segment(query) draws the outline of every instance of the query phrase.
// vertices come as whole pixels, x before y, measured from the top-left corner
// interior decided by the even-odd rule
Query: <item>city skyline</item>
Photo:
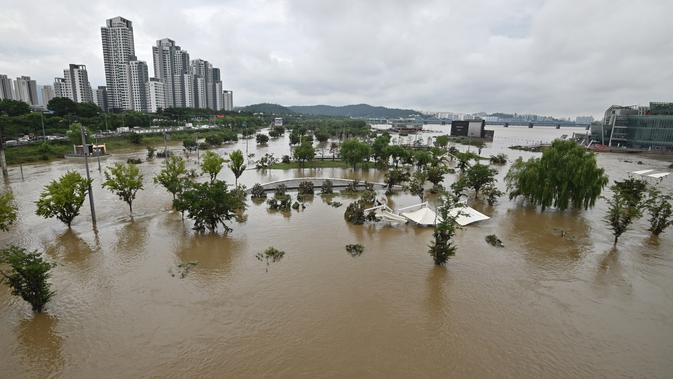
[[[224,87],[236,90],[237,104],[268,102],[287,105],[320,104],[339,105],[361,103],[435,111],[535,113],[563,117],[582,115],[600,116],[607,104],[641,104],[651,100],[669,100],[673,95],[673,71],[667,63],[673,58],[667,37],[673,29],[665,19],[673,5],[650,0],[638,18],[633,18],[629,3],[601,1],[573,4],[557,1],[518,0],[507,4],[475,2],[470,4],[423,2],[411,4],[388,2],[381,6],[367,4],[339,5],[316,2],[285,1],[270,3],[231,2],[224,4],[207,1],[192,6],[170,1],[164,9],[157,9],[147,2],[120,1],[111,7],[72,0],[57,9],[45,0],[15,5],[1,16],[0,37],[5,45],[0,51],[0,72],[12,78],[26,75],[48,86],[61,68],[73,63],[87,65],[92,89],[105,84],[99,29],[102,21],[119,15],[134,22],[137,59],[152,65],[152,48],[158,39],[171,38],[186,48],[193,57],[205,57],[220,68]],[[48,11],[54,16],[39,25],[27,21],[39,18]],[[629,31],[617,26],[631,24]]]

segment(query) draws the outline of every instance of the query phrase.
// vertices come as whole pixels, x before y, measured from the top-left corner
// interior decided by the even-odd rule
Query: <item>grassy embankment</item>
[[[7,163],[10,165],[24,163],[41,162],[53,160],[62,159],[66,153],[72,152],[72,145],[68,142],[51,142],[47,144],[38,144],[6,147],[5,151]],[[117,151],[132,150],[143,148],[146,146],[154,146],[158,150],[163,146],[164,142],[163,134],[153,134],[149,135],[144,135],[139,143],[134,143],[126,136],[111,137],[99,140],[98,143],[105,143],[109,153],[113,154]],[[169,134],[168,140],[170,144],[181,141],[198,133],[198,137],[202,138],[219,133],[222,130],[216,130],[198,131],[188,131]]]

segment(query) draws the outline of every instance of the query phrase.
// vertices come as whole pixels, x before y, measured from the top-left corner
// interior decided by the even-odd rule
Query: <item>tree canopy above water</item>
[[[506,177],[507,186],[510,199],[522,196],[534,206],[539,206],[544,210],[549,207],[553,207],[564,210],[570,207],[587,209],[594,206],[595,202],[608,182],[608,178],[603,169],[598,167],[594,154],[572,141],[556,140],[543,154],[541,158],[534,158],[524,161],[520,158],[512,165]]]

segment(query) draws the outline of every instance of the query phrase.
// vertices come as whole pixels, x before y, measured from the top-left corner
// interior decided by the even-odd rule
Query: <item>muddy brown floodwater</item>
[[[93,233],[87,203],[70,231],[58,221],[35,217],[35,202],[43,186],[69,169],[84,170],[81,163],[65,161],[25,166],[23,183],[15,166],[5,190],[12,190],[21,209],[18,224],[0,235],[2,247],[12,243],[41,251],[56,264],[51,281],[57,292],[45,314],[33,316],[28,305],[0,285],[0,376],[8,378],[35,377],[389,377],[673,377],[673,231],[668,230],[657,240],[649,239],[643,219],[621,238],[617,249],[612,249],[610,232],[603,226],[604,200],[589,212],[539,212],[503,198],[497,206],[473,205],[493,218],[462,229],[457,236],[458,254],[443,268],[434,267],[427,250],[433,230],[409,225],[394,227],[348,225],[342,218],[346,203],[335,210],[316,195],[305,210],[287,215],[269,212],[264,205],[249,203],[246,222],[234,225],[230,236],[194,235],[189,224],[170,211],[170,196],[150,180],[161,164],[160,159],[141,164],[146,186],[134,205],[135,221],[129,219],[126,206],[99,186],[103,179],[93,163],[94,189],[99,224]],[[481,155],[505,152],[511,158],[536,155],[506,149],[508,145],[548,141],[573,129],[495,127],[496,139]],[[307,175],[381,179],[381,173],[334,169],[245,172],[241,180],[245,185]],[[669,163],[648,158],[614,154],[597,157],[613,180],[637,169],[666,167]],[[267,267],[254,256],[271,245],[287,252],[284,259]],[[285,154],[290,150],[285,139],[256,150],[252,141],[249,152]],[[350,243],[364,244],[365,252],[352,258],[343,247]],[[487,246],[483,237],[495,233],[504,241],[505,248]],[[398,194],[391,197],[397,207],[415,203],[410,195]],[[113,155],[103,167],[143,152]],[[199,263],[182,277],[179,264]],[[245,149],[245,141],[219,150]],[[670,191],[671,179],[660,184]],[[501,180],[508,166],[498,168]],[[234,181],[229,170],[223,178]]]

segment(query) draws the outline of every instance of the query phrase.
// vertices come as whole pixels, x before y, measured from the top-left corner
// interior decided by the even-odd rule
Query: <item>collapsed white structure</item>
[[[365,213],[376,212],[377,216],[382,220],[393,223],[405,223],[409,221],[413,222],[419,225],[428,226],[433,226],[442,221],[441,217],[425,203],[422,203],[398,209],[397,212],[394,211],[386,205],[381,205],[374,207],[365,210]],[[450,212],[451,216],[457,216],[456,221],[459,225],[464,226],[480,221],[491,218],[468,206],[464,205],[459,207],[453,208]]]
[[[659,179],[663,178],[671,174],[670,172],[656,172],[659,170],[652,169],[649,169],[645,170],[634,171],[631,173],[638,175]]]

